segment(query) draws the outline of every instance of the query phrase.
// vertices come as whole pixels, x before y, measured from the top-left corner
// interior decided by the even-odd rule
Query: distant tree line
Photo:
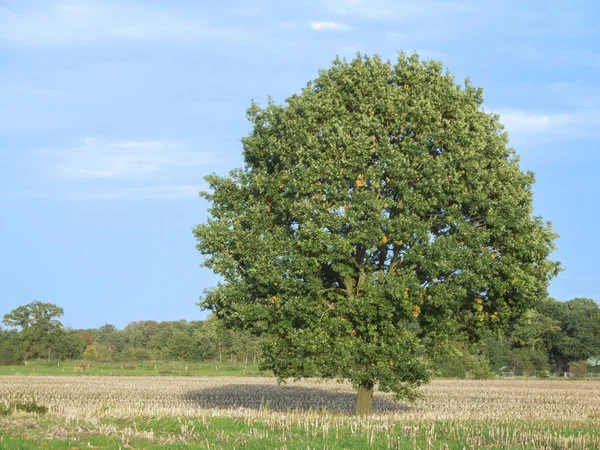
[[[239,363],[256,363],[260,355],[258,338],[251,336],[248,332],[233,331],[224,328],[219,320],[212,316],[203,321],[187,321],[183,320],[158,322],[153,320],[133,322],[121,330],[110,324],[95,328],[74,330],[65,328],[58,319],[63,313],[63,309],[49,303],[33,302],[20,307],[5,315],[3,323],[11,328],[4,330],[0,329],[0,364],[22,363],[32,359],[66,360],[73,359],[86,359],[92,361],[135,361],[158,360],[209,361]]]
[[[183,320],[158,322],[152,320],[133,322],[121,330],[110,324],[95,328],[74,330],[65,328],[58,319],[63,315],[63,309],[50,303],[32,302],[7,313],[2,321],[9,329],[0,329],[0,364],[19,364],[31,359],[63,360],[82,359],[93,361],[140,361],[155,360],[214,361],[234,363],[256,363],[260,357],[260,340],[245,331],[229,330],[212,314],[204,321],[187,321]],[[540,376],[559,375],[570,372],[580,375],[590,370],[600,369],[600,307],[594,300],[583,298],[562,302],[549,298],[538,303],[537,308],[527,310],[508,326],[494,331],[486,330],[475,345],[465,336],[457,336],[441,354],[430,357],[433,370],[438,376],[451,377],[473,376],[483,378],[492,376],[503,367],[508,367],[518,375]]]
[[[442,377],[463,377],[469,375],[482,378],[492,376],[504,367],[518,375],[535,376],[542,376],[570,374],[583,377],[588,371],[598,371],[600,367],[600,307],[593,299],[579,298],[564,302],[549,298],[538,303],[535,309],[528,309],[506,328],[494,331],[484,331],[480,341],[476,345],[472,345],[465,339],[459,339],[451,343],[449,351],[434,361],[434,367]]]

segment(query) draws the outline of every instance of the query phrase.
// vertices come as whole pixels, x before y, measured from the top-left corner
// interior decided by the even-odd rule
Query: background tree
[[[569,371],[569,364],[573,362],[600,356],[600,308],[596,302],[586,298],[576,298],[566,302],[559,302],[553,299],[549,299],[539,305],[540,312],[555,320],[560,330],[551,335],[548,340],[550,357],[558,373]]]
[[[57,347],[57,343],[61,341],[62,324],[57,318],[62,316],[64,312],[63,309],[53,304],[35,301],[26,305],[20,306],[4,316],[3,323],[8,326],[21,328],[20,338],[23,344],[24,359],[40,357],[50,358]]]
[[[79,330],[78,335],[79,333],[80,337],[84,340],[86,346],[89,345],[93,344],[95,341],[95,336],[88,330]]]
[[[548,260],[556,236],[540,218],[532,216],[532,173],[522,173],[497,116],[482,111],[482,92],[467,81],[461,88],[439,63],[400,55],[396,64],[358,55],[352,62],[338,60],[282,106],[270,102],[264,110],[253,103],[247,112],[254,129],[243,141],[245,166],[226,177],[206,176],[212,192],[201,194],[210,202],[209,219],[194,229],[199,251],[207,256],[204,265],[223,277],[223,282],[206,293],[200,305],[213,311],[230,327],[246,328],[262,336],[263,367],[272,369],[280,379],[308,376],[349,379],[358,390],[357,412],[370,412],[373,385],[402,397],[415,398],[417,386],[430,378],[424,351],[448,340],[449,334],[464,333],[474,340],[488,324],[503,324],[545,296],[549,280],[560,266]]]
[[[101,338],[105,338],[103,337],[109,336],[113,333],[117,331],[117,329],[115,325],[111,324],[104,324],[98,328],[98,333],[100,337]]]
[[[93,344],[91,344],[87,346],[83,355],[84,359],[88,361],[94,361],[96,360],[98,356],[96,348]]]
[[[97,343],[99,344],[94,344],[96,348],[97,356],[97,360],[102,361],[110,361],[115,359],[115,353],[113,347],[106,343]]]
[[[545,341],[549,340],[549,335],[556,331],[560,331],[559,322],[556,320],[543,314],[534,307],[525,311],[516,321],[513,327],[510,339],[515,343],[521,347],[528,348],[534,350],[538,347],[543,346]]]
[[[178,330],[180,329],[174,329],[171,334],[170,338],[167,345],[169,359],[180,360],[193,360],[198,347],[194,338],[189,332]]]
[[[203,342],[207,347],[212,349],[221,364],[228,354],[230,356],[232,352],[232,334],[217,317],[213,315],[209,315],[205,321],[203,337],[204,338]]]
[[[551,338],[551,334],[560,331],[557,321],[545,315],[536,309],[532,308],[525,311],[515,322],[512,327],[512,331],[508,337],[508,342],[512,343],[514,348],[511,355],[510,363],[517,373],[527,375],[534,374],[547,376],[549,373],[549,362],[547,344]]]
[[[479,346],[464,342],[453,342],[440,358],[435,361],[435,369],[438,375],[445,378],[464,378],[468,377],[478,379],[491,378],[495,374],[490,365],[491,363],[484,352],[477,348]]]
[[[80,359],[82,356],[87,344],[85,339],[81,335],[79,331],[66,329],[68,330],[61,330],[60,336],[61,337],[57,344],[57,357],[62,360],[67,359]]]
[[[24,357],[21,338],[20,340],[19,332],[15,329],[9,330],[4,330],[0,329],[0,364],[15,364],[23,361]]]
[[[483,333],[479,342],[479,347],[481,355],[489,362],[490,369],[496,373],[498,373],[501,368],[510,364],[511,352],[511,344],[506,335],[507,330],[495,329],[497,330],[487,330]]]

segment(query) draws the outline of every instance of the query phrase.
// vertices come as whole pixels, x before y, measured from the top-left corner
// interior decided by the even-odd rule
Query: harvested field
[[[116,416],[145,415],[196,415],[202,412],[217,415],[240,415],[247,411],[321,411],[353,413],[354,407],[354,392],[349,384],[308,380],[278,385],[273,378],[207,377],[95,377],[10,376],[0,378],[0,398],[8,402],[19,400],[35,402],[48,407],[53,414],[68,416],[85,416],[96,415],[104,411]],[[375,393],[374,413],[400,419],[438,420],[475,419],[581,420],[600,419],[600,381],[500,380],[436,380],[422,387],[424,398],[413,404],[395,401],[390,394]]]
[[[8,406],[34,404],[49,408],[46,415],[31,414],[17,408],[0,418],[0,449],[44,449],[101,448],[202,448],[355,449],[364,448],[453,449],[474,448],[499,449],[585,449],[600,448],[600,381],[538,380],[437,380],[422,388],[425,397],[413,404],[394,401],[389,394],[376,393],[373,416],[359,418],[351,415],[354,409],[354,392],[348,384],[310,380],[278,386],[274,378],[197,377],[0,376],[0,412]]]

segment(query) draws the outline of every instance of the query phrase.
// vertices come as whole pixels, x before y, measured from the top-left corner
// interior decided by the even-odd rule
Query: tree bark
[[[372,413],[373,391],[373,382],[364,382],[359,386],[356,398],[356,414],[360,416],[369,415]]]

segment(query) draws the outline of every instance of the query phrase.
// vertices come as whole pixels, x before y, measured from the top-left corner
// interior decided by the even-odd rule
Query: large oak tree
[[[521,172],[515,152],[507,146],[507,137],[497,115],[482,110],[482,91],[467,81],[461,87],[438,63],[400,54],[396,64],[359,55],[351,61],[339,60],[281,106],[271,102],[264,109],[253,103],[247,112],[254,129],[243,141],[244,166],[225,177],[207,175],[211,190],[202,194],[210,202],[209,219],[194,229],[199,251],[206,256],[204,264],[224,280],[204,294],[201,305],[212,310],[230,326],[247,328],[263,337],[263,367],[272,369],[279,378],[311,376],[348,379],[358,389],[357,412],[370,412],[373,387],[394,392],[399,398],[414,398],[417,385],[428,380],[426,349],[444,342],[450,334],[467,333],[475,337],[479,328],[504,323],[545,295],[548,283],[560,266],[548,259],[556,236],[542,219],[531,214],[533,174]]]

